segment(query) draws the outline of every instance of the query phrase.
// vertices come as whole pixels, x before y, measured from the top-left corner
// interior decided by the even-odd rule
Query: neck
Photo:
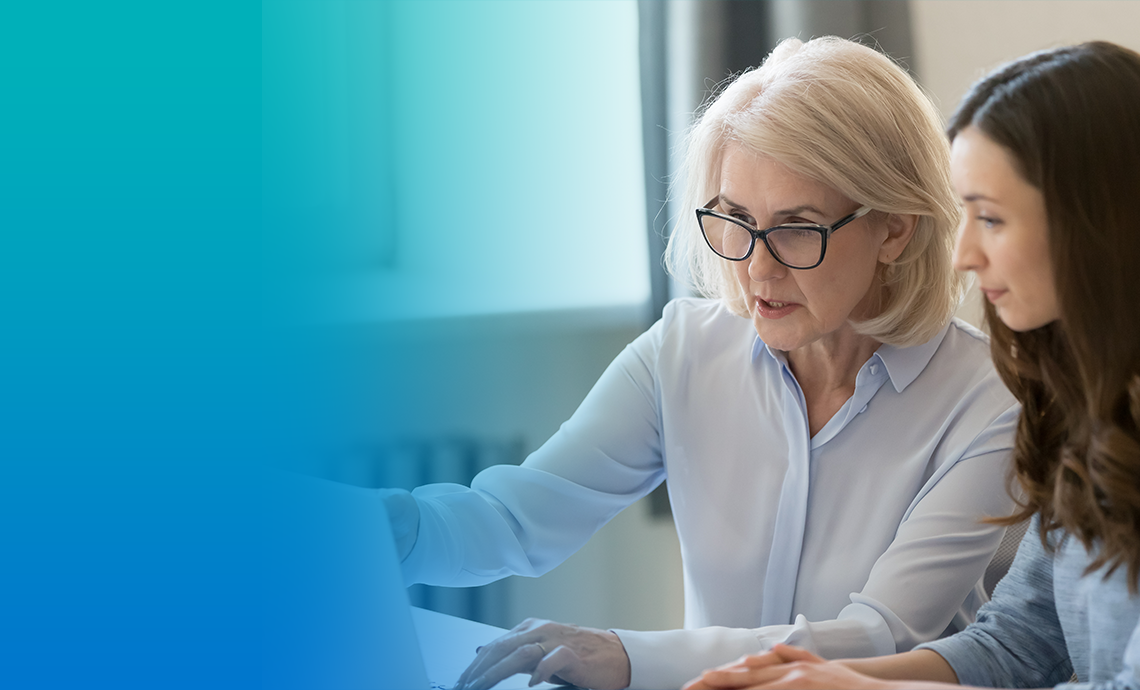
[[[790,369],[798,381],[810,408],[815,398],[844,393],[844,401],[854,392],[856,378],[861,367],[874,353],[882,343],[870,337],[858,334],[849,326],[795,350],[786,353]]]

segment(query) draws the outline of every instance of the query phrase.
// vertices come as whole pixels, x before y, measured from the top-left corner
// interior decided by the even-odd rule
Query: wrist
[[[623,669],[619,675],[618,682],[618,687],[623,689],[628,688],[631,684],[631,662],[629,656],[621,639],[613,630],[608,630],[601,633],[613,643],[614,655],[621,657],[615,664],[616,668]]]

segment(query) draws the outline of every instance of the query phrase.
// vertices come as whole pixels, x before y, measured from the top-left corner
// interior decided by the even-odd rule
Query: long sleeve
[[[996,588],[993,600],[979,611],[977,621],[961,634],[924,646],[941,654],[950,663],[963,683],[1009,687],[1038,687],[1059,683],[1068,690],[1140,689],[1140,596],[1129,591],[1126,567],[1109,574],[1107,565],[1094,572],[1085,572],[1094,558],[1078,540],[1059,531],[1050,534],[1051,549],[1044,549],[1040,540],[1037,516],[1033,518],[1008,575]],[[1074,674],[1078,682],[1066,683]]]
[[[437,484],[418,488],[412,493],[421,514],[418,539],[402,566],[406,582],[451,586],[476,586],[510,575],[539,576],[555,567],[580,548],[609,519],[657,486],[663,478],[653,362],[664,325],[660,322],[627,347],[607,369],[575,413],[554,436],[520,466],[495,466],[482,471],[469,488],[454,484]]]
[[[1038,517],[1034,517],[1026,532],[1010,570],[996,588],[993,599],[979,610],[976,622],[958,635],[921,646],[939,653],[951,665],[962,684],[998,687],[1043,687],[1055,685],[1070,678],[1073,670],[1054,599],[1053,558],[1040,543]]]

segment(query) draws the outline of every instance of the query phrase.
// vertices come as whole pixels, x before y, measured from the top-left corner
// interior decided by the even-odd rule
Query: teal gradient
[[[350,403],[308,471],[346,481],[404,488],[430,481],[470,481],[470,472],[491,455],[517,463],[565,421],[609,359],[642,328],[649,291],[642,151],[636,3],[619,2],[490,0],[478,1],[306,2],[281,0],[263,7],[263,143],[265,215],[303,311],[335,367],[329,386]],[[489,622],[513,625],[500,601],[487,597],[476,609]],[[441,474],[439,465],[467,465],[456,475]],[[334,574],[326,571],[302,581],[326,580],[333,589]]]
[[[291,444],[279,435],[301,408],[290,403],[299,384],[278,374],[307,368],[287,347],[275,347],[268,301],[281,277],[267,263],[260,190],[260,5],[237,2],[111,3],[6,3],[0,11],[0,58],[5,66],[0,125],[0,307],[4,320],[0,350],[0,518],[3,564],[0,568],[0,686],[15,688],[149,688],[256,687],[258,683],[257,538],[258,489],[254,480],[258,462]]]
[[[329,289],[322,309],[336,318],[385,321],[637,304],[648,300],[648,262],[645,236],[635,4],[631,2],[399,0],[387,2],[278,2],[266,8],[264,25],[266,189],[279,203],[280,222],[302,235],[323,237],[321,260],[328,274],[316,281]]]
[[[647,297],[637,112],[616,115],[610,102],[636,87],[636,67],[601,64],[586,45],[603,40],[633,55],[631,3],[394,1],[8,3],[0,9],[0,316],[0,603],[0,688],[247,688],[263,686],[275,652],[266,642],[267,626],[294,613],[266,593],[284,581],[312,586],[314,601],[336,587],[340,603],[371,595],[341,550],[343,568],[307,567],[303,560],[266,557],[283,538],[263,476],[268,467],[299,467],[319,473],[326,459],[360,440],[409,432],[465,433],[505,395],[521,403],[517,388],[430,370],[463,320],[407,335],[401,323],[507,313],[638,305]],[[617,8],[619,22],[598,22],[580,8]],[[621,208],[614,230],[597,222],[597,208]],[[492,322],[472,353],[504,336]],[[301,620],[313,609],[302,591],[293,593]],[[449,416],[436,418],[435,400],[451,396]],[[313,514],[311,525],[338,525],[334,517]],[[478,426],[497,439],[517,433]]]

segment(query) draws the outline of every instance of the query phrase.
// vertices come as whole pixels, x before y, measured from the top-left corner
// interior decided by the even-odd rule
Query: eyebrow
[[[806,211],[810,211],[822,217],[827,217],[827,215],[816,207],[809,204],[806,204],[790,208],[779,210],[771,214],[775,217],[782,216],[793,216],[798,215]],[[725,195],[721,194],[718,199],[726,205],[738,208],[742,210],[748,211],[747,207],[741,204],[736,203],[726,197]]]
[[[973,202],[981,200],[994,202],[997,203],[998,201],[997,199],[978,193],[962,196],[963,201],[968,202]]]

